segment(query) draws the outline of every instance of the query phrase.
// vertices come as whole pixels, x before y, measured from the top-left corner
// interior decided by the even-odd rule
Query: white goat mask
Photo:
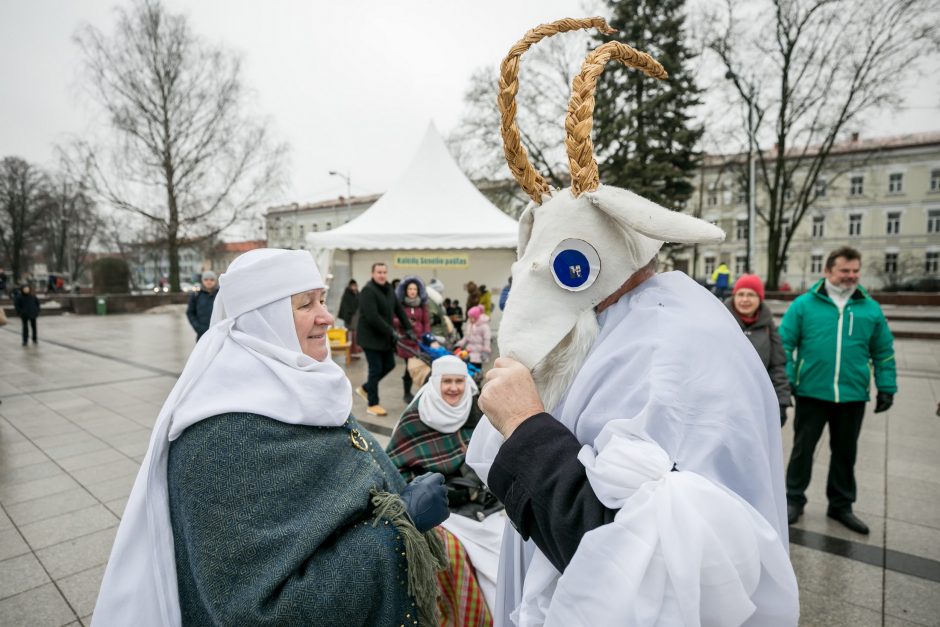
[[[599,184],[590,136],[592,120],[594,84],[605,62],[612,59],[637,67],[653,77],[665,78],[665,71],[654,59],[618,42],[607,42],[587,56],[580,75],[575,78],[566,126],[569,130],[567,143],[572,172],[572,188],[552,191],[527,160],[514,120],[519,56],[542,37],[577,28],[596,27],[605,32],[612,32],[601,17],[582,20],[563,20],[531,30],[513,49],[502,64],[499,102],[503,115],[502,131],[506,155],[513,174],[533,200],[521,216],[519,228],[518,261],[512,266],[512,286],[499,332],[500,354],[518,360],[531,370],[568,336],[582,313],[597,306],[622,287],[629,278],[652,260],[665,242],[692,243],[723,241],[725,232],[710,223],[665,208],[628,190]]]

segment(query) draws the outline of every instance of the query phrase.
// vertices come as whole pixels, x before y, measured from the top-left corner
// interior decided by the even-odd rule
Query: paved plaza
[[[0,625],[88,625],[113,538],[158,412],[195,342],[181,307],[169,307],[162,313],[93,317],[66,315],[39,318],[40,345],[21,347],[17,324],[0,329]],[[800,582],[802,625],[869,626],[940,625],[940,415],[940,341],[896,340],[900,391],[890,412],[866,416],[859,447],[859,498],[855,510],[873,529],[869,537],[853,534],[825,516],[826,435],[818,449],[806,513],[791,530],[791,556]],[[385,420],[365,415],[364,401],[354,395],[353,411],[384,443],[402,407],[401,365],[381,383],[381,400],[390,414]],[[354,360],[348,371],[354,386],[365,380],[365,360]],[[792,416],[783,433],[787,455],[792,437]]]

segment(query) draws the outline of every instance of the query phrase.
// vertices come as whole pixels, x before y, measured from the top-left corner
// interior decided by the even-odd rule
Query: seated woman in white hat
[[[452,354],[433,360],[431,376],[399,419],[386,450],[406,480],[429,472],[443,474],[447,486],[451,516],[440,525],[449,532],[444,538],[451,561],[451,570],[439,574],[442,591],[442,609],[445,617],[458,616],[453,624],[491,625],[488,611],[485,619],[476,622],[471,618],[481,595],[490,609],[495,602],[499,554],[506,517],[501,504],[466,463],[466,452],[471,437],[483,414],[476,403],[479,391],[464,362]],[[460,569],[468,558],[472,568]]]
[[[435,571],[445,564],[438,538],[427,531],[446,517],[446,495],[439,476],[427,475],[407,486],[376,441],[351,418],[351,386],[342,369],[331,360],[326,331],[333,321],[323,304],[324,283],[309,253],[260,248],[240,256],[221,278],[211,326],[194,350],[161,411],[117,535],[94,613],[95,625],[406,625],[436,625]]]

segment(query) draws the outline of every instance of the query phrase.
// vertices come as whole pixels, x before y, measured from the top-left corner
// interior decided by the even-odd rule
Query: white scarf
[[[478,387],[471,377],[467,376],[467,365],[457,357],[449,355],[437,359],[432,362],[432,374],[428,381],[419,392],[419,401],[418,406],[420,420],[429,427],[441,433],[453,433],[459,430],[466,422],[469,416],[472,404],[472,397],[478,393]],[[463,395],[457,405],[453,406],[447,403],[441,395],[440,389],[443,376],[459,376],[464,375],[467,380]]]
[[[614,522],[587,533],[562,577],[538,550],[525,550],[520,535],[507,527],[500,569],[500,596],[494,617],[497,626],[572,625],[612,624],[795,625],[799,610],[797,584],[788,558],[782,452],[776,396],[756,353],[724,305],[680,272],[654,276],[627,294],[599,316],[599,337],[553,415],[577,437],[592,490],[607,507],[619,510]],[[466,459],[484,481],[503,439],[484,417],[476,429]],[[680,472],[669,473],[674,462]]]
[[[342,369],[328,356],[322,363],[302,354],[292,317],[290,295],[325,287],[318,270],[309,252],[258,248],[240,256],[220,278],[220,289],[214,304],[211,327],[195,346],[181,375],[162,408],[155,425],[149,447],[128,500],[99,593],[93,620],[95,625],[173,626],[181,624],[172,529],[169,516],[167,465],[169,446],[186,428],[206,418],[229,412],[250,412],[291,424],[334,427],[344,424],[352,407],[351,386]]]

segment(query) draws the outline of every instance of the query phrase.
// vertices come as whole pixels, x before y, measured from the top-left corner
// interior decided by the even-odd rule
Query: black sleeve
[[[198,292],[190,293],[186,314],[188,319],[193,329],[199,332],[199,324],[197,312],[197,302]]]
[[[589,484],[584,466],[576,458],[582,446],[572,433],[548,413],[539,413],[519,425],[499,451],[489,472],[489,487],[504,504],[510,521],[524,539],[531,539],[559,571],[563,572],[575,553],[583,535],[593,529],[613,521],[617,511],[606,508],[598,499]]]

